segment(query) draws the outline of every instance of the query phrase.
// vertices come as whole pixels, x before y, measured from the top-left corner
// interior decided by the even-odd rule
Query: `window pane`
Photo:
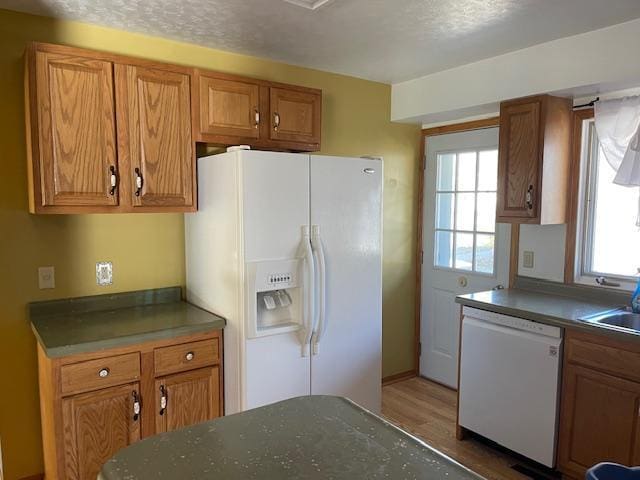
[[[475,190],[476,180],[476,152],[466,152],[458,154],[458,177],[457,190],[462,191],[471,191]]]
[[[496,193],[477,193],[477,219],[476,230],[483,232],[495,232],[496,206]]]
[[[475,270],[478,272],[493,274],[494,264],[494,235],[488,235],[478,234],[476,237],[476,245]]]
[[[438,193],[436,196],[436,228],[441,229],[453,229],[454,227],[453,223],[454,215],[454,194],[450,193]]]
[[[478,190],[483,191],[495,191],[497,187],[498,151],[496,150],[492,150],[488,151],[483,151],[479,152],[478,179]]]
[[[461,233],[456,233],[455,264],[455,268],[465,270],[472,270],[473,250],[473,234]]]
[[[461,230],[474,231],[475,200],[475,193],[458,193],[456,196],[457,207],[456,208],[456,230]]]
[[[436,266],[452,268],[453,232],[436,231],[435,246],[435,259],[434,263]]]
[[[597,160],[597,170],[598,174],[595,186],[593,225],[592,263],[590,271],[599,273],[623,276],[634,276],[640,266],[640,229],[635,225],[638,212],[638,203],[639,187],[624,187],[612,183],[616,173],[606,160],[603,152],[600,148]]]
[[[455,170],[456,154],[454,153],[437,154],[437,191],[453,191],[455,188]]]

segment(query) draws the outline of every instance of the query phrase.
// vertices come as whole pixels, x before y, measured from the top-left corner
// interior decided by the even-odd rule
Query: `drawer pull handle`
[[[280,126],[280,116],[278,112],[274,112],[274,131],[278,131],[278,130]]]
[[[98,373],[99,377],[102,378],[106,378],[110,373],[110,372],[109,368],[102,368]]]
[[[140,169],[135,167],[134,171],[135,175],[135,184],[136,188],[135,192],[135,196],[140,196],[144,184],[144,180]]]
[[[109,167],[110,173],[110,186],[109,195],[114,196],[118,183],[118,178],[115,166],[111,166]]]
[[[254,127],[257,128],[258,128],[260,121],[260,112],[256,109],[254,109]]]
[[[186,361],[190,361],[194,359],[195,355],[194,353],[190,351],[185,356]]]
[[[139,418],[140,413],[141,409],[140,399],[138,394],[135,390],[132,392],[133,404],[133,421],[137,421]]]
[[[160,408],[159,414],[163,416],[166,410],[168,401],[168,397],[166,389],[164,385],[161,385],[160,388],[161,397],[160,398]]]

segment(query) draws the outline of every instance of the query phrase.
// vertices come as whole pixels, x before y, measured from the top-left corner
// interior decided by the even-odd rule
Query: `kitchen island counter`
[[[212,478],[221,480],[242,479],[347,479],[351,480],[396,479],[456,479],[480,480],[479,476],[415,438],[345,398],[326,396],[307,396],[292,399],[207,422],[188,428],[155,436],[137,443],[121,451],[103,466],[99,480],[140,480],[153,479],[182,480]]]

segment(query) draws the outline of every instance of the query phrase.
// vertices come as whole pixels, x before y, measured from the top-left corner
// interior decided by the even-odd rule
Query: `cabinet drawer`
[[[213,338],[211,339],[155,349],[154,357],[155,373],[156,377],[211,365],[219,363],[219,338]]]
[[[94,390],[136,381],[140,379],[140,359],[138,352],[92,360],[68,365],[61,366],[61,387],[62,395],[67,395]]]
[[[574,338],[571,336],[567,343],[567,358],[569,362],[632,380],[640,381],[640,352],[632,351],[624,348],[624,344],[619,345],[608,339],[603,339],[602,342],[594,343],[583,337]]]

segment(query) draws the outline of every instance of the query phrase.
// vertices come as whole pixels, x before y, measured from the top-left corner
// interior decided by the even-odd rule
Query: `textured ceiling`
[[[314,11],[279,0],[0,0],[0,7],[55,17],[76,20],[169,38],[389,83],[395,83],[551,40],[600,28],[640,17],[640,0],[334,0]]]

